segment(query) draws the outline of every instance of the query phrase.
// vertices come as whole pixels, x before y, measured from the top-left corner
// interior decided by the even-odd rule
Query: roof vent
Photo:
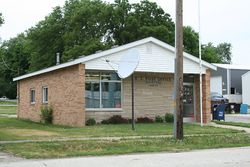
[[[101,50],[99,50],[94,53],[99,53],[103,51]]]
[[[60,63],[60,53],[58,53],[60,52],[56,53],[56,65],[59,65]]]
[[[66,61],[68,62],[73,61],[75,59],[70,59],[68,60]]]
[[[113,45],[111,48],[113,49],[114,48],[118,47],[120,45]]]
[[[85,55],[81,55],[81,56],[78,57],[81,58],[85,57]]]

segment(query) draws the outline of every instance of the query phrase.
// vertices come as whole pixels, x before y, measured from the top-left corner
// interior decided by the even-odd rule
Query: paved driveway
[[[226,114],[225,117],[225,121],[230,122],[239,122],[246,123],[250,123],[250,114]]]
[[[213,167],[250,167],[250,157],[249,159],[250,152],[250,147],[241,147],[243,148],[215,149],[203,150],[187,152],[175,153],[159,153],[139,154],[129,155],[111,156],[95,157],[73,158],[60,159],[48,160],[29,160],[11,163],[6,163],[0,164],[0,167],[45,167],[82,167],[86,166],[95,167],[154,167]]]

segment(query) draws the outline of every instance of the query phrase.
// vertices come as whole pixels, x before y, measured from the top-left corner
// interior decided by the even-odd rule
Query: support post
[[[135,130],[135,120],[134,105],[134,74],[132,74],[131,77],[131,81],[132,95],[132,130]]]

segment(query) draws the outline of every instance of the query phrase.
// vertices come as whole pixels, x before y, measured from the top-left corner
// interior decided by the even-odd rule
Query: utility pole
[[[176,17],[175,36],[175,52],[176,56],[175,67],[175,94],[175,100],[176,104],[175,109],[175,114],[174,119],[175,117],[174,124],[174,138],[178,140],[182,140],[183,138],[183,0],[176,0]]]

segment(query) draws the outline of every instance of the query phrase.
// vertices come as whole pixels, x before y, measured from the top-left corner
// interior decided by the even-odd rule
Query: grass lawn
[[[18,103],[15,101],[0,101],[0,105],[16,105]]]
[[[97,155],[124,154],[128,153],[151,152],[159,152],[164,151],[173,152],[186,151],[196,149],[220,148],[227,147],[231,147],[250,146],[250,136],[247,134],[226,134],[222,136],[221,135],[217,136],[217,135],[193,137],[185,137],[183,141],[176,141],[171,138],[163,138],[151,139],[147,138],[137,139],[124,140],[102,141],[85,141],[51,142],[26,143],[12,144],[8,144],[0,145],[0,150],[3,151],[27,158],[52,158],[65,157]]]
[[[11,115],[16,114],[16,106],[3,106],[6,105],[15,105],[18,103],[15,101],[0,101],[0,114],[10,114]]]
[[[243,127],[250,128],[250,123],[246,123],[236,122],[229,122],[219,121],[215,121],[215,123],[225,125],[238,126]]]
[[[0,114],[10,114],[11,115],[16,114],[16,106],[1,106],[0,104]]]
[[[0,151],[8,152],[20,156],[27,158],[46,158],[67,157],[78,156],[99,155],[122,154],[128,153],[149,152],[171,151],[172,152],[196,149],[231,147],[244,146],[250,146],[250,135],[240,131],[227,129],[217,128],[208,126],[200,127],[199,125],[189,124],[184,124],[184,131],[185,135],[210,134],[205,136],[186,136],[183,141],[175,141],[170,137],[154,138],[150,138],[146,136],[159,135],[172,135],[173,129],[173,124],[160,123],[148,124],[136,124],[136,131],[131,131],[131,125],[127,124],[113,125],[104,125],[88,126],[80,128],[76,128],[52,125],[46,125],[12,118],[0,117],[0,141],[43,139],[49,140],[46,142],[34,142],[10,144],[0,144]],[[52,139],[66,137],[72,139],[82,137],[106,137],[108,136],[142,136],[142,138],[132,139],[110,140],[60,141],[48,141]]]
[[[66,137],[74,138],[87,137],[97,137],[120,136],[141,136],[164,135],[172,135],[173,131],[173,124],[160,123],[148,124],[136,124],[136,130],[134,131],[131,130],[131,124],[109,125],[104,125],[88,126],[81,128],[75,128],[62,126],[50,125],[46,125],[32,122],[28,121],[20,120],[13,118],[0,117],[0,141],[13,140],[19,140],[42,139],[52,139]],[[226,134],[243,133],[236,130],[217,128],[208,126],[200,127],[199,125],[189,124],[184,124],[184,135],[201,134]]]

